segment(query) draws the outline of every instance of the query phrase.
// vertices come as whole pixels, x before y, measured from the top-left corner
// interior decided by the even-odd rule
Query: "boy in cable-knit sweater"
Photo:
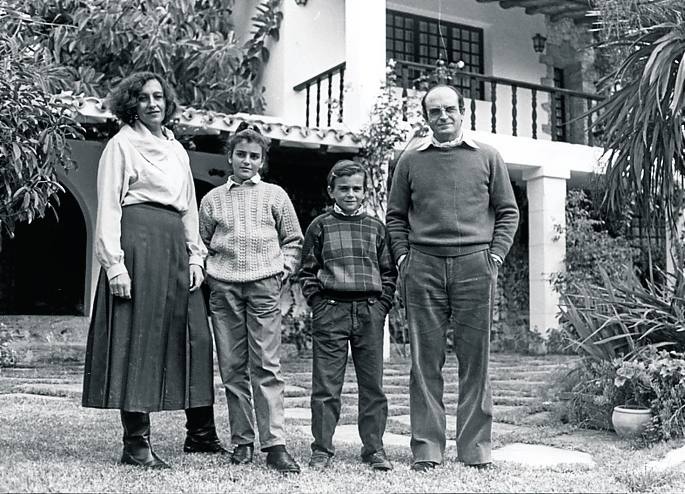
[[[228,161],[233,172],[224,185],[215,188],[202,199],[199,211],[200,234],[209,251],[206,263],[207,279],[210,289],[209,303],[221,376],[226,391],[232,442],[234,446],[231,460],[235,464],[252,463],[255,437],[250,388],[251,381],[261,450],[267,453],[266,465],[282,473],[299,472],[299,466],[285,449],[284,420],[284,382],[281,375],[279,354],[281,339],[280,295],[284,283],[297,268],[302,246],[302,234],[294,208],[287,194],[281,187],[262,181],[259,172],[265,162],[269,141],[253,127],[237,131],[228,141]]]
[[[391,470],[392,466],[385,453],[382,440],[388,412],[387,400],[382,388],[384,319],[392,304],[397,273],[389,248],[389,240],[384,223],[364,212],[363,202],[367,188],[365,168],[353,161],[343,160],[335,164],[328,175],[328,194],[335,202],[333,210],[317,217],[308,228],[305,237],[300,275],[303,293],[313,309],[312,333],[313,349],[312,392],[311,399],[313,444],[309,466],[314,469],[324,469],[330,465],[334,452],[332,439],[341,411],[341,396],[349,343],[357,377],[359,398],[358,427],[363,446],[361,453],[362,461],[376,470]]]

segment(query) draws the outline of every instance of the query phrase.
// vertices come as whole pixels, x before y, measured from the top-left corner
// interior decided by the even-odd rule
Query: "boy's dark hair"
[[[368,175],[364,166],[355,161],[346,159],[347,160],[341,160],[335,163],[327,175],[327,184],[329,188],[333,189],[335,185],[335,179],[340,177],[361,174],[364,176],[364,189],[368,190]]]
[[[459,112],[463,115],[465,112],[465,102],[462,94],[457,88],[452,85],[446,84],[436,84],[438,85],[431,86],[425,93],[421,100],[421,105],[423,116],[427,121],[426,99],[430,92],[437,88],[444,87],[451,89],[455,92],[458,98],[458,102]]]
[[[270,143],[268,138],[262,135],[257,125],[245,122],[241,122],[236,129],[236,133],[229,138],[226,144],[226,152],[228,159],[232,155],[233,151],[237,144],[241,142],[256,143],[262,148],[262,153],[264,162],[265,164]]]
[[[165,114],[162,123],[164,125],[170,121],[176,112],[177,107],[175,93],[171,86],[160,76],[152,72],[136,72],[123,79],[114,89],[110,94],[108,100],[108,105],[113,114],[126,124],[133,125],[137,116],[137,110],[138,98],[143,87],[149,80],[155,80],[159,82],[163,91],[165,102]]]

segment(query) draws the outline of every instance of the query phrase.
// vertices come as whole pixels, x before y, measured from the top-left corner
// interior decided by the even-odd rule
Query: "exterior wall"
[[[280,41],[270,44],[271,56],[263,76],[263,81],[267,103],[266,115],[281,117],[285,122],[304,125],[305,119],[305,93],[292,91],[294,86],[340,63],[345,61],[345,2],[341,0],[309,0],[305,6],[299,6],[292,0],[282,2],[282,8],[284,16],[280,32]]]

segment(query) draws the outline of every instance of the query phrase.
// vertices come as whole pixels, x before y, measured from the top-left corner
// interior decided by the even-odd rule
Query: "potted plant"
[[[635,358],[630,360],[618,359],[614,361],[616,372],[614,383],[625,403],[614,407],[611,419],[615,431],[619,437],[627,439],[643,436],[652,423],[653,414],[650,406],[652,401],[656,398],[652,384],[652,378],[648,359]],[[645,353],[651,353],[653,349],[647,349]]]

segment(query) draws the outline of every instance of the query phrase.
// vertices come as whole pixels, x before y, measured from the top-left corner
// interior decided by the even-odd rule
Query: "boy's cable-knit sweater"
[[[325,296],[355,299],[372,295],[377,297],[388,311],[391,307],[394,293],[397,274],[390,251],[389,240],[385,226],[381,221],[365,214],[354,216],[347,216],[334,212],[327,212],[317,217],[308,228],[305,237],[300,278],[303,294],[311,305],[315,305],[316,298]]]
[[[303,236],[294,208],[286,192],[279,186],[261,181],[256,184],[248,181],[241,185],[230,182],[213,189],[202,199],[199,212],[200,234],[209,251],[206,263],[207,274],[215,279],[226,282],[247,282],[259,280],[284,272],[288,276],[297,269],[302,246]]]
[[[445,257],[462,255],[490,248],[491,252],[504,259],[510,248],[518,226],[519,212],[506,166],[497,150],[485,144],[479,143],[477,149],[464,145],[458,147],[442,149],[431,146],[423,150],[414,150],[406,152],[399,161],[395,169],[388,202],[386,221],[391,240],[391,248],[396,259],[407,253],[410,247],[427,254]]]

